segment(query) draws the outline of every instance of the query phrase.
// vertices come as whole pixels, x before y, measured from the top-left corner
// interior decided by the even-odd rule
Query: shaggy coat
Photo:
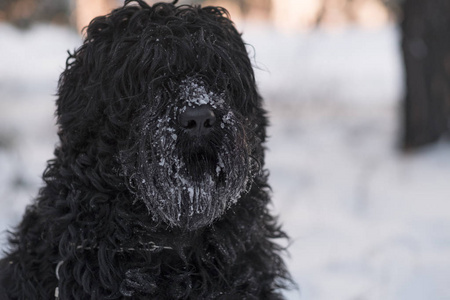
[[[94,20],[89,24],[84,44],[69,56],[58,85],[57,116],[59,143],[43,175],[44,183],[34,203],[28,207],[22,221],[10,238],[10,247],[0,263],[0,299],[170,299],[282,299],[280,291],[291,283],[280,254],[284,249],[273,240],[287,237],[267,209],[269,201],[268,173],[264,168],[264,146],[267,122],[246,47],[224,9],[216,7],[177,6],[173,3],[160,3],[150,6],[141,0],[126,1],[124,6]],[[206,106],[215,116],[204,124],[207,134],[193,135],[188,125],[180,125],[180,118],[187,110]]]

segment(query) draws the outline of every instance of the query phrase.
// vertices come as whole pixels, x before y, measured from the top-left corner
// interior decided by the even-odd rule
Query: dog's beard
[[[125,170],[130,179],[130,183],[137,198],[145,203],[154,220],[158,222],[162,221],[173,227],[177,227],[186,230],[194,230],[210,224],[217,219],[249,189],[254,171],[255,163],[249,156],[249,149],[245,136],[243,127],[230,110],[224,110],[221,114],[220,123],[217,129],[207,137],[202,137],[194,139],[186,136],[179,130],[175,129],[173,121],[181,108],[172,107],[164,116],[160,116],[156,122],[143,127],[141,145],[137,155],[138,161],[134,168]]]

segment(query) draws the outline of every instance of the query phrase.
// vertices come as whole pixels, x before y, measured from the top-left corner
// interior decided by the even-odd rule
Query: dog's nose
[[[192,135],[199,136],[207,134],[212,128],[216,121],[216,117],[212,108],[208,105],[203,105],[196,107],[187,107],[185,111],[179,115],[179,122],[182,128],[184,128],[188,133]]]

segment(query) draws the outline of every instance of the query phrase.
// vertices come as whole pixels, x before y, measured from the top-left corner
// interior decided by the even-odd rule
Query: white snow
[[[188,78],[181,82],[180,90],[181,94],[180,96],[181,100],[186,101],[187,105],[191,107],[194,106],[209,105],[215,108],[220,108],[223,106],[224,102],[222,95],[218,95],[211,91],[208,92],[205,87],[203,82],[201,80],[194,78]],[[184,111],[185,107],[184,109],[180,111]]]
[[[273,208],[291,237],[290,256],[286,261],[301,290],[286,293],[287,299],[326,300],[413,300],[450,299],[450,144],[446,141],[409,154],[402,154],[397,149],[400,119],[400,102],[402,95],[402,65],[398,49],[399,35],[395,27],[389,27],[374,31],[350,29],[336,33],[317,31],[310,33],[283,35],[268,27],[246,26],[243,38],[254,47],[256,54],[257,78],[261,92],[267,102],[271,121],[266,164],[271,173],[274,203]],[[22,32],[0,23],[0,231],[17,224],[26,204],[31,202],[41,184],[40,177],[57,141],[53,113],[57,79],[64,66],[67,48],[71,50],[82,42],[79,36],[68,29],[44,25],[34,26],[31,31]]]

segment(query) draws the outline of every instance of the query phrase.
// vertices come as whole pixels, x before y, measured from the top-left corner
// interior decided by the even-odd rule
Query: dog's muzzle
[[[141,134],[137,139],[138,145],[130,151],[123,151],[124,173],[129,179],[130,190],[139,198],[143,200],[154,220],[189,231],[194,230],[212,223],[222,215],[250,188],[253,168],[245,128],[238,117],[225,101],[226,94],[210,92],[202,83],[192,80],[186,80],[180,87],[180,92],[176,100],[168,103],[167,110],[160,116],[151,111],[137,119],[140,129],[136,131]]]

